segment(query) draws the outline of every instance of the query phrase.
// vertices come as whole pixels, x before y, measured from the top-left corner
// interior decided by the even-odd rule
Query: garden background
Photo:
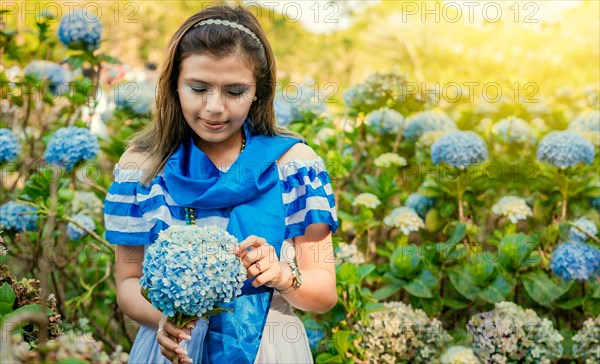
[[[278,123],[301,133],[325,162],[334,188],[340,226],[334,237],[339,303],[325,315],[300,314],[306,325],[316,362],[569,363],[600,362],[600,241],[598,234],[600,195],[598,164],[600,141],[600,2],[590,1],[450,1],[262,2],[238,2],[258,16],[276,53],[280,91],[275,102]],[[117,309],[115,293],[113,248],[103,238],[103,199],[113,178],[112,170],[130,136],[151,120],[155,76],[170,35],[192,13],[215,2],[191,1],[146,1],[4,2],[1,6],[0,124],[1,230],[0,308],[2,361],[125,362],[138,327]]]

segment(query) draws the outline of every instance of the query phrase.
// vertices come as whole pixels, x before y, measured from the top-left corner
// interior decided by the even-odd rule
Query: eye
[[[233,90],[228,90],[227,93],[233,96],[240,96],[249,90],[245,89],[231,89]]]
[[[193,92],[198,93],[203,93],[207,91],[207,88],[205,87],[193,85],[189,85],[189,84],[185,86],[189,87]]]

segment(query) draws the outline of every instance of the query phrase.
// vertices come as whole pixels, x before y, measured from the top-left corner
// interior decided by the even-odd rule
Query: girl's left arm
[[[288,293],[281,293],[292,306],[304,311],[323,313],[327,312],[336,305],[338,298],[336,288],[336,276],[334,264],[334,254],[330,229],[327,224],[311,224],[306,228],[305,235],[294,237],[294,245],[298,267],[303,284],[297,289]],[[283,281],[289,280],[290,284],[285,286],[291,286],[291,269],[287,263],[281,262]]]

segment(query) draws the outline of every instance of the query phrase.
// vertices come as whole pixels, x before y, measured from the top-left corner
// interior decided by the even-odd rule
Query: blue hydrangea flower
[[[397,69],[387,73],[375,73],[371,74],[361,83],[355,84],[348,88],[343,94],[343,100],[349,108],[357,110],[360,109],[371,111],[374,107],[382,106],[389,100],[406,100],[410,98],[418,99],[419,97],[414,95],[408,94],[403,86],[407,81],[407,76]]]
[[[600,133],[600,110],[588,110],[582,112],[574,119],[569,123],[568,129],[579,132],[591,131],[592,132]]]
[[[146,115],[150,113],[155,97],[155,87],[151,84],[147,82],[142,82],[138,83],[132,82],[125,82],[119,84],[115,91],[115,96],[114,98],[116,109],[121,110],[127,110],[139,115]]]
[[[62,95],[69,90],[69,84],[72,79],[72,77],[69,71],[60,65],[49,61],[41,60],[31,61],[26,67],[24,71],[25,75],[34,77],[48,85],[49,91],[56,95]]]
[[[67,225],[67,234],[71,240],[77,241],[81,239],[88,233],[70,221]],[[84,214],[79,213],[79,214],[74,215],[72,219],[86,228],[92,231],[95,230],[96,226],[94,220],[90,217]]]
[[[76,163],[94,158],[98,152],[99,148],[99,143],[97,137],[86,128],[72,126],[70,127],[64,127],[57,130],[52,137],[46,149],[44,157],[48,164],[57,164],[63,167],[68,171],[72,170]]]
[[[188,317],[202,316],[210,310],[219,307],[240,295],[246,276],[246,270],[238,257],[232,253],[238,243],[235,237],[214,225],[201,227],[195,225],[181,226],[174,225],[160,233],[156,241],[147,248],[142,268],[141,287],[148,290],[147,295],[152,305],[168,316],[182,315]]]
[[[492,126],[492,133],[505,142],[510,143],[523,143],[527,142],[532,144],[536,142],[536,138],[533,130],[525,120],[514,116],[510,116],[499,121]]]
[[[313,351],[317,350],[317,347],[323,338],[325,338],[325,333],[321,330],[306,329],[307,336],[309,343],[310,347]]]
[[[442,112],[430,110],[414,113],[405,121],[404,132],[404,137],[410,140],[416,140],[424,133],[428,131],[435,131],[439,130],[444,131],[456,130],[456,125],[454,121]]]
[[[567,281],[574,280],[587,280],[598,275],[600,267],[600,250],[585,243],[578,241],[567,241],[557,246],[552,255],[550,262],[550,267],[554,273]]]
[[[305,81],[302,85],[295,85],[295,87],[290,87],[286,88],[285,92],[280,92],[276,94],[274,105],[277,123],[282,126],[287,125],[293,121],[299,120],[303,120],[306,115],[310,115],[319,116],[326,111],[325,105],[321,99],[314,99],[319,94],[309,88],[309,81]]]
[[[0,131],[0,163],[1,163],[15,159],[19,154],[21,149],[21,145],[17,137],[13,134],[11,130],[7,128],[2,128]]]
[[[447,163],[453,166],[461,169],[480,162],[487,160],[488,156],[488,150],[487,145],[480,136],[470,131],[453,131],[438,139],[431,147],[431,157],[434,164],[438,165],[442,163]]]
[[[401,131],[403,126],[404,118],[401,113],[386,107],[381,108],[371,112],[366,116],[365,121],[366,125],[368,125],[372,127],[379,132],[384,133],[397,133]]]
[[[278,125],[282,126],[286,126],[290,124],[294,120],[294,116],[293,105],[289,102],[286,101],[281,93],[279,93],[275,96],[274,103],[274,108],[276,121]]]
[[[593,161],[595,152],[593,144],[587,139],[573,131],[556,131],[549,134],[540,141],[537,150],[537,158],[541,161],[554,165],[562,169],[572,167],[580,163],[590,164]]]
[[[411,193],[406,200],[405,204],[406,206],[414,209],[420,217],[425,218],[427,213],[436,203],[436,199],[425,196],[418,193]]]
[[[7,230],[24,231],[24,230],[31,231],[35,231],[37,228],[37,224],[38,216],[35,207],[12,201],[0,206],[0,226]]]
[[[572,223],[582,229],[586,232],[593,236],[597,236],[598,230],[596,224],[592,221],[586,218],[580,218],[572,222]],[[589,236],[575,227],[571,227],[569,233],[569,239],[576,241],[584,242],[588,240]]]
[[[64,15],[61,19],[58,31],[58,39],[66,46],[73,46],[82,45],[88,50],[92,51],[97,49],[100,45],[100,41],[103,30],[103,27],[98,17],[87,11],[79,9]]]

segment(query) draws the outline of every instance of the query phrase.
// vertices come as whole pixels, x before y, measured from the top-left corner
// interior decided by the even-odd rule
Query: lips
[[[201,118],[201,122],[204,126],[204,128],[210,130],[215,131],[219,131],[223,129],[228,122],[228,121],[221,122],[217,121],[213,121],[202,119]]]

